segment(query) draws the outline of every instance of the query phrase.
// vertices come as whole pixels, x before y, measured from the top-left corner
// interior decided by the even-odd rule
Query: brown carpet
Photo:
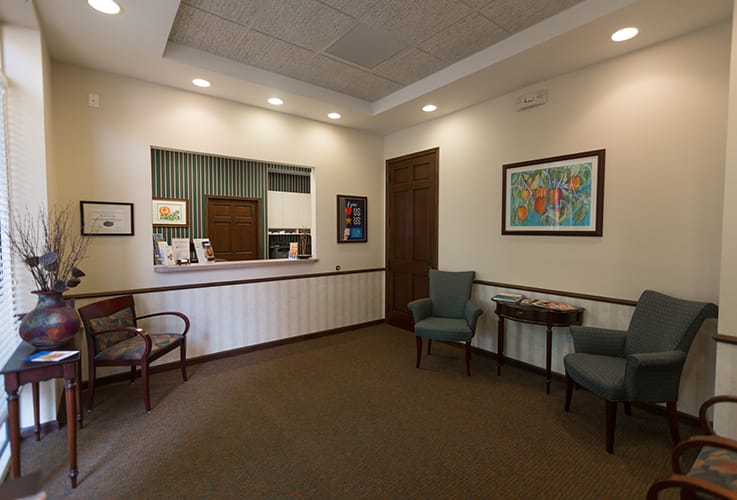
[[[151,376],[153,411],[144,413],[139,379],[132,385],[124,383],[99,386],[94,412],[85,414],[85,428],[79,432],[79,487],[72,491],[67,476],[66,428],[43,437],[39,443],[27,438],[22,445],[23,475],[41,471],[48,498],[513,498],[642,498],[653,480],[668,473],[671,447],[665,416],[634,408],[631,418],[619,411],[614,456],[604,451],[604,404],[586,391],[575,391],[570,413],[563,412],[564,383],[554,379],[550,395],[546,395],[543,375],[508,365],[498,378],[494,359],[474,356],[471,377],[466,377],[462,350],[437,342],[430,357],[423,355],[422,369],[415,369],[415,338],[408,332],[382,325],[191,366],[189,383],[182,383],[178,369]],[[684,437],[698,430],[681,424]]]

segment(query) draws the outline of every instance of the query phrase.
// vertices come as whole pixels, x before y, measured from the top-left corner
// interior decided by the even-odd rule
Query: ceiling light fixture
[[[211,82],[207,80],[199,78],[196,78],[192,80],[193,84],[199,87],[206,88],[211,86]]]
[[[277,97],[272,97],[268,99],[268,102],[273,105],[278,106],[283,104],[283,100]]]
[[[327,115],[330,119],[335,120],[337,120],[341,118],[343,116],[339,113],[335,112],[332,112]]]
[[[636,27],[627,27],[621,29],[617,31],[611,35],[611,39],[616,42],[626,41],[638,35],[639,31]]]
[[[119,5],[113,0],[88,0],[88,4],[93,8],[98,11],[105,14],[114,15],[120,13],[121,9]]]
[[[422,110],[425,112],[432,112],[436,110],[437,108],[437,106],[432,104],[428,104],[424,106],[423,106]]]

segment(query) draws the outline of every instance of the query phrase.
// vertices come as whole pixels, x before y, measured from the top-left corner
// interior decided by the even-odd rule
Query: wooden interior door
[[[206,197],[207,232],[217,259],[232,260],[253,260],[262,258],[262,226],[260,200],[255,198],[217,197],[210,196]]]
[[[386,321],[390,324],[409,330],[413,330],[413,320],[406,303],[417,298],[427,297],[429,293],[428,272],[430,268],[437,268],[438,228],[438,178],[439,148],[387,160],[386,165],[387,184],[386,259]]]

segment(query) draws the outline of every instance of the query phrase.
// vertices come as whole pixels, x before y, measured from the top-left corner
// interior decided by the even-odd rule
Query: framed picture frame
[[[155,226],[168,226],[185,227],[189,225],[188,199],[183,199],[152,198],[152,224]]]
[[[502,219],[501,234],[506,235],[599,236],[603,234],[603,212],[605,149],[590,151],[503,165],[502,194]]]
[[[81,235],[100,236],[130,236],[134,235],[133,203],[119,202],[80,201],[80,209]]]
[[[367,197],[361,196],[341,195],[337,195],[337,243],[367,242]]]

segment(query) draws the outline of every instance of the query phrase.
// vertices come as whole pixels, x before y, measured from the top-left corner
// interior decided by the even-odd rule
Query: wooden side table
[[[531,324],[546,326],[546,393],[550,394],[551,372],[552,327],[565,327],[582,324],[583,308],[577,308],[567,311],[563,311],[543,308],[538,306],[515,303],[496,302],[496,308],[495,312],[498,317],[498,375],[501,375],[501,367],[504,362],[504,340],[505,332],[504,319]]]
[[[34,432],[36,441],[40,439],[40,431],[38,405],[38,386],[39,382],[62,377],[65,381],[66,411],[70,468],[69,472],[72,488],[76,488],[78,471],[77,466],[77,422],[83,426],[80,402],[80,385],[77,380],[81,374],[81,356],[77,354],[59,361],[49,362],[30,362],[25,359],[39,350],[23,341],[18,347],[1,371],[4,377],[8,411],[8,430],[11,447],[11,478],[17,478],[21,475],[19,402],[18,391],[21,386],[28,383],[32,383],[34,408]]]

